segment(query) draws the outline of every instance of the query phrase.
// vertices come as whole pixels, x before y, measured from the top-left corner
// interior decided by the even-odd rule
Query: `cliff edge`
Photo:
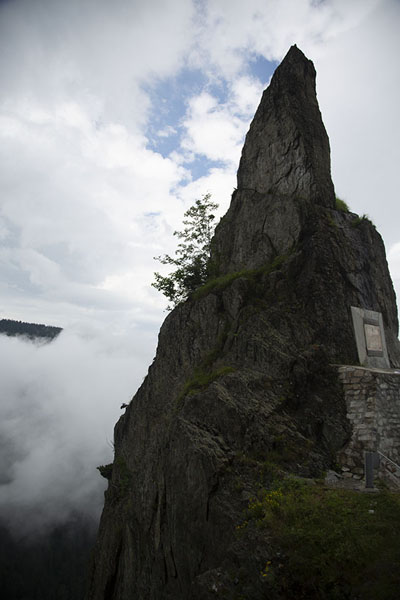
[[[358,364],[350,307],[356,306],[382,312],[391,366],[400,366],[397,308],[381,238],[369,220],[337,209],[331,176],[329,143],[316,100],[314,65],[294,45],[276,71],[247,134],[238,174],[238,183],[229,210],[217,228],[212,245],[213,278],[169,314],[160,330],[157,354],[147,376],[115,428],[115,455],[92,565],[89,600],[207,600],[215,597],[264,599],[265,585],[258,576],[269,552],[268,535],[239,536],[237,532],[250,500],[262,486],[267,489],[278,470],[312,478],[331,466],[351,435],[342,388],[332,363]]]

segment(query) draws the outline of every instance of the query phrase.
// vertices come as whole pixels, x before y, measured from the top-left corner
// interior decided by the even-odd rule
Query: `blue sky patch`
[[[266,86],[279,63],[276,61],[269,61],[261,55],[253,55],[248,64],[251,75],[257,78]]]
[[[218,104],[224,104],[229,101],[230,86],[227,80],[221,78],[210,80],[200,70],[184,68],[176,76],[156,81],[144,89],[151,99],[152,107],[148,123],[147,135],[149,148],[166,158],[174,151],[180,151],[181,139],[185,132],[182,124],[186,114],[189,100],[205,91],[217,99]],[[266,86],[278,63],[269,61],[260,55],[253,54],[246,65],[248,74],[258,79]],[[212,161],[201,155],[195,155],[194,160],[183,163],[190,172],[193,180],[206,175],[210,169],[225,166],[219,161]]]
[[[181,131],[181,121],[185,114],[187,109],[187,102],[193,96],[200,94],[206,85],[207,81],[203,73],[198,70],[183,69],[177,76],[161,80],[150,86],[146,86],[145,91],[149,94],[152,105],[152,110],[149,118],[148,135],[150,143],[150,148],[161,153],[163,156],[167,156],[173,150],[177,148]],[[169,131],[169,135],[164,135]]]
[[[184,166],[190,170],[193,180],[196,180],[204,176],[213,168],[224,168],[226,165],[221,161],[214,161],[209,159],[202,155],[196,155],[194,160],[190,162],[184,163]]]

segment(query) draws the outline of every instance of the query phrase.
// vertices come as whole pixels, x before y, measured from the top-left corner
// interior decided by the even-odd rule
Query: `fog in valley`
[[[140,342],[129,337],[94,333],[84,335],[64,330],[53,342],[35,342],[19,337],[0,336],[0,368],[1,390],[0,415],[0,521],[19,539],[45,534],[55,527],[77,518],[98,519],[101,510],[106,480],[100,476],[95,467],[113,461],[113,427],[121,413],[120,405],[124,402],[128,403],[146,372],[156,342],[141,336]]]

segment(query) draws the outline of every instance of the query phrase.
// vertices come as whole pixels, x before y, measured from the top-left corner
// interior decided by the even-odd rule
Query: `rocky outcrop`
[[[323,206],[335,208],[335,195],[330,173],[330,153],[328,136],[324,127],[316,98],[315,83],[315,70],[312,62],[306,58],[297,47],[292,46],[281,65],[277,69],[269,87],[264,93],[246,138],[238,172],[238,189],[249,189],[260,193],[308,199]]]
[[[330,173],[329,145],[315,97],[315,73],[312,63],[294,46],[277,70],[263,98],[247,136],[231,206],[215,232],[211,261],[214,277],[169,315],[160,330],[157,354],[145,380],[115,428],[115,458],[96,545],[88,600],[176,600],[247,597],[256,600],[266,597],[266,584],[259,575],[271,552],[267,534],[237,535],[250,499],[262,487],[268,488],[278,469],[308,477],[328,468],[351,435],[342,388],[331,362],[355,364],[358,360],[350,313],[351,304],[382,312],[391,365],[400,365],[396,303],[381,238],[369,221],[336,209]]]

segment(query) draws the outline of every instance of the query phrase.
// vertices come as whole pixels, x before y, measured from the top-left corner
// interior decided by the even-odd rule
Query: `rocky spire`
[[[246,138],[238,173],[238,189],[249,188],[261,193],[310,199],[319,204],[333,208],[335,200],[334,191],[330,173],[330,150],[328,138],[317,103],[315,84],[316,72],[313,64],[294,44],[276,70],[269,86],[265,91]]]
[[[314,65],[294,46],[276,71],[248,133],[231,206],[218,227],[213,241],[212,262],[215,276],[169,314],[160,330],[157,354],[144,381],[115,427],[115,454],[96,546],[87,600],[213,600],[217,597],[262,599],[276,596],[259,577],[271,550],[268,531],[244,531],[237,535],[250,499],[269,486],[275,471],[267,468],[278,459],[280,470],[312,477],[331,467],[337,453],[349,441],[350,431],[342,389],[332,363],[355,364],[358,360],[350,306],[377,311],[382,314],[391,366],[400,367],[396,301],[386,261],[383,242],[370,220],[335,208],[329,169],[329,144],[316,101]]]

